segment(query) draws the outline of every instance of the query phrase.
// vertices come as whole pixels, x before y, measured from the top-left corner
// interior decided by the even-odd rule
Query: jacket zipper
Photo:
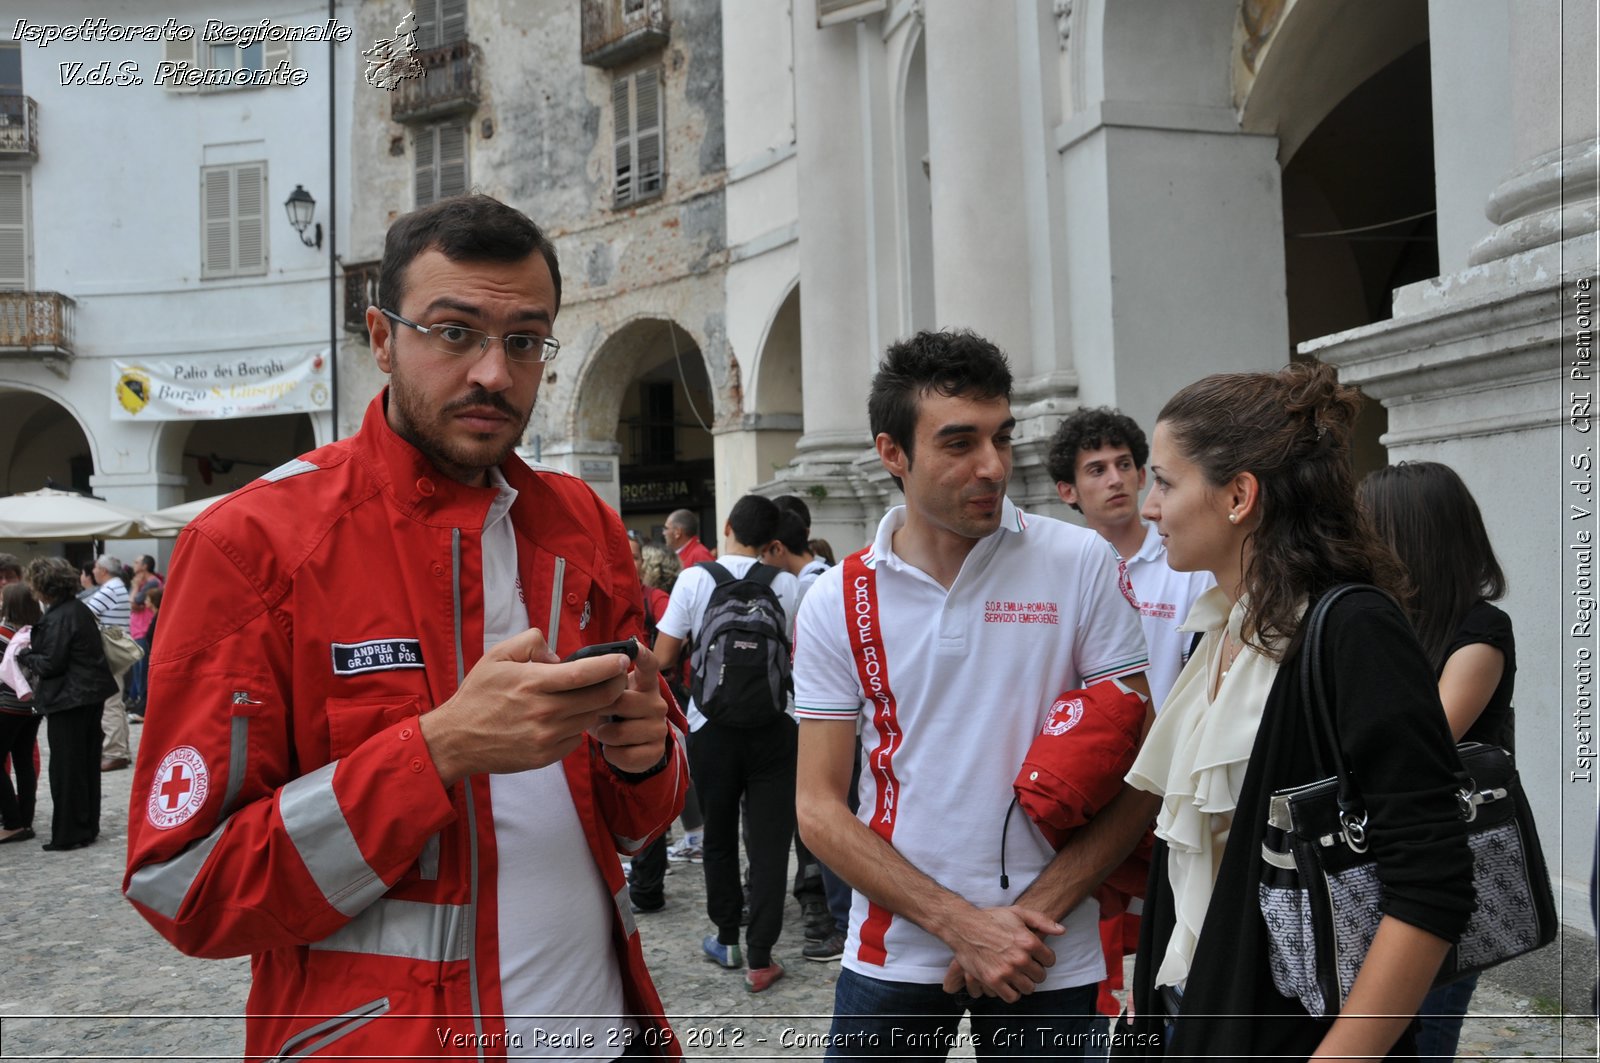
[[[466,908],[466,927],[471,1007],[478,1059],[482,1059],[484,1043],[476,945],[476,917],[479,886],[479,857],[475,807],[472,783],[469,776],[463,780],[469,844],[470,894]],[[457,676],[456,691],[464,684],[465,675],[461,588],[461,530],[453,527],[451,534],[453,615]]]

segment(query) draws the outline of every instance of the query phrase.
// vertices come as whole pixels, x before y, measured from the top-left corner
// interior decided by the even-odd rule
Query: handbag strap
[[[1346,767],[1328,694],[1329,682],[1323,657],[1324,633],[1328,615],[1339,600],[1352,593],[1376,588],[1366,584],[1340,584],[1325,592],[1315,605],[1307,621],[1300,672],[1301,699],[1311,728],[1311,748],[1317,772],[1322,776],[1330,774],[1319,748],[1319,742],[1326,745],[1333,772],[1338,781],[1337,801],[1341,812],[1353,816],[1364,812],[1353,778]]]

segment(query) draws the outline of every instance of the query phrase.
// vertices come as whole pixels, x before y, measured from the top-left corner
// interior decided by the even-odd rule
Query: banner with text
[[[277,351],[195,355],[112,361],[111,417],[120,420],[170,420],[215,419],[322,411],[331,408],[330,370],[325,349],[300,352]]]

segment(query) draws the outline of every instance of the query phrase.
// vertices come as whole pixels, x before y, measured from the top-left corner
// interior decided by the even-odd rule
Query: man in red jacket
[[[680,1055],[645,967],[616,851],[636,852],[676,817],[686,782],[681,714],[667,702],[649,649],[560,663],[580,646],[643,635],[639,585],[620,520],[580,481],[515,457],[554,339],[561,281],[554,248],[525,215],[484,196],[453,198],[398,219],[388,233],[377,305],[366,312],[373,354],[391,385],[371,403],[360,432],[270,472],[194,521],[177,547],[149,684],[164,711],[147,723],[135,779],[125,893],[146,919],[186,954],[253,957],[245,1055],[251,1059],[328,1052],[346,1057],[404,1056],[594,1058]]]

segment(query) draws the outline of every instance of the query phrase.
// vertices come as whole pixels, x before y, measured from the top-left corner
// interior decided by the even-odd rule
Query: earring
[[[1232,523],[1237,523],[1238,519],[1237,513],[1228,513],[1228,520]]]

